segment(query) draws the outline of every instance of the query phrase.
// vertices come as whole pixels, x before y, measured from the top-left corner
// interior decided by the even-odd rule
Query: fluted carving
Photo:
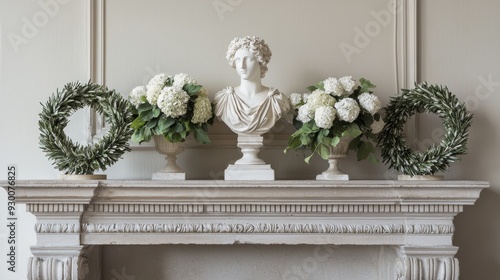
[[[87,246],[71,247],[33,247],[32,249],[34,256],[29,259],[28,272],[28,280],[85,280],[89,271],[89,261],[86,255],[86,252],[89,247]]]
[[[396,268],[396,279],[399,280],[459,280],[459,266],[458,259],[450,257],[443,257],[439,258],[431,257],[411,257],[404,259],[398,259],[395,264]]]
[[[459,280],[459,262],[454,256],[457,249],[456,247],[430,248],[409,247],[400,249],[399,256],[395,262],[395,278],[398,280]]]

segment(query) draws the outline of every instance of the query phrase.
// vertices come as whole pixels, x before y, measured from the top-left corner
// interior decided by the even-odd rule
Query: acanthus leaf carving
[[[35,232],[38,233],[79,233],[80,231],[80,226],[79,224],[57,223],[36,223],[35,226]]]
[[[316,233],[321,234],[437,234],[453,234],[455,226],[442,224],[443,225],[428,224],[406,225],[396,224],[374,225],[316,224],[290,224],[268,223],[257,223],[253,224],[247,223],[203,223],[197,224],[193,223],[187,224],[178,223],[172,224],[130,223],[101,224],[87,223],[82,226],[84,233],[307,233],[312,234]]]

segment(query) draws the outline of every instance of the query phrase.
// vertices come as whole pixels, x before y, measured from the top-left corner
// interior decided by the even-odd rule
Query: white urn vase
[[[316,180],[349,180],[349,175],[345,173],[340,169],[338,165],[340,159],[345,158],[347,155],[349,144],[352,139],[351,137],[343,137],[338,144],[334,147],[330,145],[330,154],[328,158],[329,167],[321,174],[316,176]]]
[[[160,135],[154,135],[153,138],[155,143],[155,147],[157,151],[161,154],[165,155],[166,163],[165,167],[163,169],[153,173],[152,180],[185,180],[185,172],[176,164],[177,155],[181,153],[184,149],[184,148],[181,142],[172,143],[167,141],[164,136]]]

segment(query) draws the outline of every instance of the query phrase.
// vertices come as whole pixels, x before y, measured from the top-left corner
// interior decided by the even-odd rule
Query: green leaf
[[[173,133],[171,138],[172,140],[172,142],[180,142],[184,139],[183,138],[179,133]]]
[[[312,141],[312,140],[307,134],[303,134],[301,135],[300,136],[300,140],[302,145],[304,146],[308,146]]]
[[[152,111],[153,111],[153,117],[156,118],[161,114],[161,110],[157,107],[154,107]]]
[[[350,141],[348,149],[351,150],[357,150],[359,145],[361,141],[361,137],[357,137]]]
[[[374,118],[370,113],[366,112],[362,114],[361,117],[363,121],[365,126],[371,126],[374,120]]]
[[[362,132],[357,124],[353,123],[348,127],[347,132],[347,133],[346,137],[348,135],[353,138],[355,138],[361,135],[362,133]]]
[[[163,116],[163,117],[160,118],[158,122],[158,129],[164,132],[161,132],[161,134],[165,133],[169,127],[171,127],[176,121],[175,119],[168,117],[168,118]]]
[[[147,111],[143,111],[139,113],[139,116],[142,121],[147,122],[153,118],[154,117],[153,110],[149,110]]]
[[[316,88],[324,91],[325,89],[324,90],[324,85],[323,81],[320,82],[315,85]]]
[[[189,120],[187,120],[183,122],[183,124],[187,133],[188,132],[190,131],[192,126]]]
[[[330,150],[328,146],[323,144],[319,144],[317,148],[317,152],[322,158],[326,160],[329,156],[330,154]]]
[[[322,143],[323,141],[324,136],[323,135],[322,133],[317,133],[316,136],[316,142],[318,143]]]
[[[184,125],[182,123],[178,122],[175,125],[175,129],[173,130],[177,133],[181,133],[180,132],[185,130]]]
[[[312,154],[304,159],[304,160],[308,165],[310,160],[314,154],[313,152]]]
[[[341,139],[338,137],[336,136],[332,138],[331,143],[332,146],[335,147],[339,144]]]
[[[132,125],[130,125],[132,129],[136,130],[142,128],[145,124],[146,122],[143,121],[139,118],[141,117],[137,117],[131,124]]]
[[[131,137],[132,142],[141,143],[144,141],[143,129],[138,129],[140,130],[135,130]]]
[[[152,129],[157,125],[158,121],[158,119],[153,119],[149,121],[146,125],[147,128]]]
[[[285,151],[291,149],[296,149],[300,147],[301,145],[301,139],[298,137],[290,137],[288,143],[288,145]]]
[[[151,104],[147,103],[143,103],[139,105],[137,109],[139,113],[140,113],[144,111],[148,111],[153,109],[153,106]]]
[[[359,160],[363,160],[367,158],[368,158],[369,155],[375,152],[375,149],[371,142],[363,142],[359,148],[357,154],[357,159]]]
[[[184,130],[179,133],[184,140],[187,136],[188,134],[188,132],[186,130]]]
[[[307,87],[307,91],[308,90],[311,92],[315,91],[317,89],[316,86],[311,86]]]
[[[191,84],[189,83],[184,85],[183,90],[187,92],[190,96],[194,95],[198,93],[202,87],[201,85]]]
[[[325,145],[330,146],[332,143],[333,138],[331,137],[324,137],[323,136],[322,141],[321,143]]]
[[[376,86],[374,85],[368,80],[364,78],[362,78],[358,81],[360,81],[360,85],[361,89],[360,88],[360,93],[369,92],[369,91],[371,88],[375,88]]]
[[[208,136],[206,132],[201,127],[195,126],[194,135],[195,139],[200,143],[205,144],[210,144],[210,141]]]
[[[144,137],[144,141],[148,142],[149,141],[151,140],[152,134],[151,129],[150,129],[146,127],[141,128],[144,129],[143,135]]]
[[[312,124],[310,123],[304,123],[302,127],[296,132],[299,134],[308,134],[312,132]]]

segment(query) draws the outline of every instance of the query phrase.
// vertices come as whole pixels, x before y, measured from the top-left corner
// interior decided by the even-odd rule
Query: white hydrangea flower
[[[166,116],[174,117],[178,117],[185,114],[187,111],[187,104],[189,99],[189,95],[183,90],[175,87],[165,87],[161,92],[158,98],[157,105]]]
[[[155,76],[150,80],[146,87],[147,88],[146,97],[149,103],[153,105],[158,103],[157,102],[158,98],[164,87],[166,80],[170,77],[167,75],[162,73]]]
[[[303,93],[302,96],[303,102],[306,103],[307,102],[310,95],[310,93]]]
[[[334,95],[335,96],[342,96],[344,93],[344,89],[341,84],[340,81],[333,77],[330,77],[323,81],[325,91]]]
[[[138,86],[133,89],[132,90],[128,97],[129,101],[136,107],[145,102],[142,101],[142,97],[146,96],[147,89],[146,86]]]
[[[315,90],[314,92],[309,95],[307,99],[307,103],[309,106],[310,110],[314,111],[318,108],[324,106],[328,106],[333,107],[336,102],[335,98],[329,94],[324,91],[320,90]]]
[[[373,115],[378,112],[381,108],[382,107],[381,102],[378,97],[368,92],[365,92],[358,96],[359,103],[362,107]]]
[[[332,107],[328,106],[323,106],[318,108],[315,112],[315,116],[314,118],[315,122],[318,127],[326,129],[330,129],[332,126],[335,119],[336,110]]]
[[[292,93],[289,98],[290,102],[294,107],[301,103],[302,101],[302,95],[298,93]]]
[[[374,121],[371,126],[371,132],[375,134],[376,134],[380,133],[385,125],[385,122],[381,119],[378,120],[380,121]]]
[[[303,123],[306,123],[313,119],[314,115],[314,111],[310,109],[309,104],[305,104],[298,108],[298,114],[296,118],[299,121]]]
[[[353,80],[352,76],[345,76],[341,78],[340,77],[339,81],[342,86],[343,90],[345,91],[345,95],[350,95],[353,91],[355,88],[357,84],[355,80]]]
[[[205,96],[199,96],[196,100],[194,105],[194,109],[193,116],[191,121],[195,124],[200,123],[204,123],[208,121],[212,116],[212,108],[210,100]]]
[[[175,87],[181,88],[186,84],[190,83],[193,84],[197,84],[197,81],[193,78],[184,73],[179,73],[174,76],[174,80],[173,85]]]
[[[340,120],[345,121],[351,123],[357,118],[360,112],[360,108],[356,101],[354,99],[350,98],[344,98],[335,104],[335,108],[337,109],[337,116],[338,114]]]

